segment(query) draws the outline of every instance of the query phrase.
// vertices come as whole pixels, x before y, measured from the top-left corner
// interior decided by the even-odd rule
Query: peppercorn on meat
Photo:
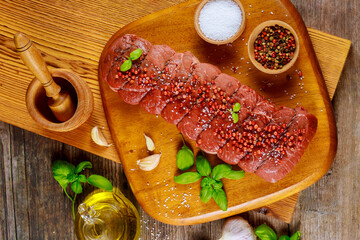
[[[130,35],[125,35],[117,41],[113,43],[112,47],[110,47],[113,51],[108,52],[106,56],[105,61],[102,67],[103,69],[103,74],[102,78],[108,82],[109,86],[112,90],[117,91],[127,83],[131,78],[134,74],[134,69],[138,67],[145,57],[150,49],[152,48],[152,44],[146,40],[141,38],[138,38],[134,35]],[[124,73],[120,71],[121,66],[125,60],[129,58],[131,52],[137,49],[141,49],[143,53],[141,57],[134,62],[131,70]]]
[[[201,133],[197,140],[197,143],[202,150],[208,153],[212,154],[216,154],[219,150],[226,142],[232,132],[239,128],[244,120],[247,118],[258,102],[262,100],[263,97],[250,88],[244,85],[241,85],[236,92],[228,102],[223,103],[220,107],[221,111],[219,115],[214,118],[211,122],[208,128]],[[232,114],[229,110],[233,107],[234,103],[240,103],[241,107],[237,114],[238,118],[238,121],[234,121]]]
[[[264,131],[265,127],[269,124],[272,118],[274,111],[275,113],[278,109],[276,106],[268,101],[264,100],[259,102],[254,109],[241,125],[240,128],[234,131],[230,132],[231,134],[226,143],[217,153],[218,157],[227,163],[232,165],[239,164],[240,160],[248,153],[260,151],[264,145],[263,141],[266,139],[261,135],[264,135]],[[246,169],[246,165],[242,165],[244,170]]]
[[[186,52],[184,53],[177,53],[171,57],[169,62],[165,68],[164,72],[153,85],[151,89],[145,97],[140,101],[140,106],[148,112],[154,114],[161,114],[161,113],[169,101],[173,102],[173,98],[183,93],[181,92],[183,84],[187,81],[196,65],[200,62],[198,60],[191,52]]]
[[[154,45],[148,52],[141,64],[137,69],[132,69],[134,73],[130,80],[119,89],[118,92],[125,102],[130,104],[135,105],[139,104],[143,97],[150,91],[152,86],[158,81],[158,79],[164,70],[166,65],[171,57],[175,54],[175,51],[166,45]]]
[[[207,85],[205,90],[198,99],[188,114],[179,122],[177,126],[181,133],[188,138],[196,141],[199,135],[203,130],[207,128],[212,119],[223,111],[222,109],[218,109],[215,107],[222,104],[225,102],[230,100],[232,95],[233,95],[240,85],[237,79],[234,78],[222,73],[219,75]]]
[[[105,60],[98,65],[102,72],[102,80],[107,81],[111,89],[118,92],[122,99],[129,104],[138,104],[145,110],[153,114],[160,114],[167,121],[176,125],[182,134],[190,139],[195,140],[199,148],[208,153],[215,154],[221,159],[230,164],[238,165],[247,172],[253,172],[269,182],[276,182],[285,177],[296,165],[315,134],[317,126],[317,118],[299,106],[295,109],[284,107],[279,108],[245,85],[240,84],[238,80],[220,71],[217,67],[210,64],[201,63],[189,52],[177,53],[166,45],[156,45],[152,46],[149,42],[134,35],[126,34],[113,42],[106,54]],[[132,51],[138,48],[142,49],[143,53],[141,57],[133,62],[132,68],[122,73],[121,66],[127,59]],[[234,112],[233,108],[237,102],[241,107]]]

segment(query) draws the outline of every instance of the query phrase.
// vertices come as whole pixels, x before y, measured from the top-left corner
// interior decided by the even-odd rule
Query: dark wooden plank
[[[12,204],[12,194],[13,196],[11,185],[12,180],[10,172],[11,168],[8,163],[11,161],[10,152],[10,125],[0,122],[0,207],[0,225],[2,226],[0,229],[0,239],[10,239],[16,237],[13,235],[9,235],[14,232],[9,230],[14,227],[14,218],[13,214],[14,208]]]
[[[16,142],[19,144],[11,144],[10,152],[11,166],[10,173],[12,176],[12,186],[13,196],[14,214],[15,232],[17,239],[29,239],[29,230],[28,199],[28,184],[23,183],[27,183],[26,174],[25,152],[24,150],[25,146],[24,141],[24,130],[11,126],[10,125],[10,130],[11,134],[10,143]]]
[[[25,156],[25,181],[27,188],[27,192],[23,201],[27,204],[26,207],[30,225],[28,231],[29,239],[50,239],[67,237],[71,239],[63,229],[67,229],[72,233],[71,214],[71,206],[62,191],[55,185],[56,183],[52,177],[51,164],[53,160],[53,156],[61,152],[62,145],[61,143],[38,136],[25,131],[23,136]],[[16,138],[13,138],[12,146],[17,145],[20,140]],[[59,225],[58,222],[59,218],[63,219]],[[16,208],[16,212],[23,210]],[[16,127],[13,131],[18,131]]]
[[[314,185],[302,192],[293,220],[290,227],[292,233],[300,227],[305,239],[360,239],[360,216],[360,171],[359,158],[360,152],[359,145],[360,141],[359,128],[360,110],[359,106],[360,98],[359,94],[360,84],[358,79],[360,72],[360,43],[359,39],[360,17],[360,2],[356,0],[337,1],[333,0],[293,0],[295,5],[302,15],[307,26],[314,28],[351,40],[353,44],[337,89],[333,101],[338,132],[338,152],[332,167],[327,174]]]

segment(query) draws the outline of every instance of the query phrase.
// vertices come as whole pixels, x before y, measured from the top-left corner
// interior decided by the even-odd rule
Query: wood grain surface
[[[303,239],[360,239],[359,232],[354,230],[360,228],[359,207],[359,167],[356,163],[359,156],[358,146],[360,142],[357,123],[360,116],[357,104],[360,99],[357,77],[360,73],[359,30],[359,2],[354,0],[339,1],[331,0],[312,1],[308,0],[294,0],[293,2],[303,17],[306,25],[353,41],[353,46],[345,66],[333,103],[338,129],[339,147],[336,159],[330,171],[319,182],[302,192],[293,220],[289,225],[275,219],[252,212],[246,215],[252,225],[256,226],[266,222],[277,230],[278,234],[294,232],[300,228]],[[74,163],[87,159],[93,162],[96,168],[94,172],[107,176],[116,185],[126,191],[126,185],[120,165],[74,148],[6,124],[1,124],[0,137],[0,222],[0,239],[74,239],[71,221],[71,208],[70,204],[51,176],[50,162],[59,157],[65,157]],[[137,5],[138,1],[104,1],[97,3],[90,1],[86,3],[75,1],[70,2],[54,1],[1,1],[0,43],[0,83],[4,86],[11,79],[25,79],[24,83],[20,83],[20,90],[9,92],[23,94],[31,77],[9,46],[13,32],[25,29],[17,19],[26,19],[30,35],[34,34],[41,43],[46,60],[54,64],[63,63],[65,67],[74,66],[68,59],[80,59],[69,55],[70,51],[78,52],[77,44],[67,42],[66,37],[61,37],[68,47],[60,48],[66,51],[55,58],[50,56],[58,51],[59,43],[51,44],[49,39],[54,40],[55,30],[44,32],[47,27],[57,29],[56,23],[64,19],[76,25],[78,33],[74,35],[74,29],[67,34],[78,36],[85,32],[79,26],[84,27],[101,22],[102,28],[95,27],[86,34],[101,34],[100,44],[104,45],[114,31],[131,21],[182,1],[145,1],[146,8]],[[155,239],[155,235],[162,239],[219,239],[223,220],[191,226],[179,227],[163,224],[151,218],[141,210],[143,226],[141,239]],[[22,112],[22,102],[9,96],[1,98],[1,103],[8,103],[10,98],[16,104],[13,108]],[[329,52],[339,53],[336,47],[328,48],[321,41],[317,47],[314,39],[316,54],[318,47]],[[27,119],[26,114],[7,117],[21,124],[17,117]],[[111,5],[124,11],[111,9],[105,12],[105,6]],[[88,75],[81,68],[77,71],[88,80]],[[323,69],[323,73],[332,77],[331,70]],[[340,75],[335,64],[332,68],[336,76]],[[43,15],[47,11],[60,13]],[[93,20],[97,18],[106,19],[102,22]],[[41,37],[46,35],[52,36],[46,40]],[[340,58],[331,59],[339,64]],[[129,190],[124,193],[131,198]],[[60,34],[65,32],[60,25]],[[88,61],[90,54],[86,54]],[[336,65],[341,69],[343,65]],[[0,94],[4,93],[0,87]]]
[[[36,38],[37,34],[29,35],[39,41],[34,43],[43,50],[42,54],[46,61],[53,68],[63,67],[73,71],[87,81],[93,92],[95,105],[94,112],[90,119],[78,129],[64,134],[60,134],[46,130],[30,118],[25,105],[21,99],[25,98],[26,89],[34,76],[23,66],[21,61],[14,52],[12,36],[18,31],[23,31],[22,21],[14,21],[8,24],[9,15],[22,19],[26,13],[19,4],[8,4],[4,2],[2,6],[4,17],[2,32],[0,36],[0,55],[3,60],[0,78],[0,111],[1,109],[0,120],[10,123],[14,125],[63,142],[114,161],[120,161],[114,146],[107,148],[99,147],[90,140],[90,131],[93,126],[98,125],[104,128],[103,132],[110,143],[111,137],[106,122],[102,106],[98,83],[94,79],[97,63],[81,56],[71,40],[63,39],[60,46],[52,41],[59,33],[47,29],[71,20],[76,26],[80,25],[76,12],[78,7],[86,8],[90,15],[82,14],[83,19],[91,20],[92,12],[96,7],[97,2],[84,6],[78,3],[67,7],[58,9],[62,14],[60,20],[54,15],[50,20],[51,24],[40,24],[37,18],[39,14],[46,15],[48,11],[53,12],[52,8],[42,2],[34,3],[25,2],[26,6],[30,9],[36,6],[42,9],[41,13],[34,14],[26,26],[26,33],[34,33],[33,28],[37,28],[48,36],[41,39]],[[312,29],[308,29],[313,44],[321,67],[330,96],[332,98],[351,43],[347,40]],[[289,222],[293,211],[279,211],[284,203],[280,202],[273,207],[268,205],[268,214]],[[139,17],[143,16],[142,11],[148,11],[150,7],[154,12],[160,9],[160,5],[166,7],[170,6],[168,1],[160,1],[155,5],[148,5],[148,8],[133,12]],[[108,28],[104,28],[99,36],[92,32],[87,34],[95,34],[95,38],[101,38],[105,44],[110,36]],[[81,30],[74,28],[70,35],[73,39],[81,37]],[[285,206],[295,206],[294,198],[285,199]],[[93,55],[100,55],[101,49],[95,44]],[[124,22],[121,14],[111,16],[119,22]],[[15,85],[7,84],[10,78],[21,84]],[[120,26],[112,25],[111,31],[116,32]],[[71,56],[75,59],[84,58],[82,61],[72,60]],[[98,18],[103,19],[105,14],[101,13]],[[102,27],[105,23],[97,21]],[[94,44],[89,40],[87,44]],[[84,27],[89,26],[85,23]],[[34,8],[32,11],[37,12]],[[72,47],[64,47],[70,45]]]
[[[337,141],[335,122],[326,87],[307,30],[298,13],[289,1],[267,0],[266,4],[260,1],[242,0],[247,16],[247,24],[245,30],[239,39],[231,44],[218,46],[206,43],[197,34],[194,28],[194,15],[200,0],[191,0],[186,2],[147,16],[131,23],[122,28],[111,37],[104,49],[99,61],[99,82],[106,118],[128,180],[137,200],[145,211],[154,218],[165,223],[180,225],[196,224],[219,219],[267,205],[297,193],[320,179],[329,169],[335,156]],[[182,144],[177,127],[167,122],[158,115],[149,114],[140,107],[127,104],[108,85],[103,76],[104,64],[108,51],[118,39],[126,33],[131,33],[148,40],[153,44],[165,44],[172,47],[177,52],[191,51],[202,62],[206,62],[216,65],[224,72],[238,79],[241,83],[250,87],[279,106],[283,105],[290,107],[302,106],[318,118],[318,127],[315,135],[298,164],[286,177],[276,183],[268,183],[254,174],[245,174],[244,178],[238,181],[223,180],[228,203],[228,211],[222,211],[212,200],[205,204],[199,199],[200,183],[180,185],[173,182],[173,177],[181,174],[175,162],[177,152]],[[250,64],[247,47],[249,36],[258,24],[273,19],[274,14],[279,20],[287,22],[297,32],[298,38],[299,56],[294,65],[288,71],[278,75],[265,74]],[[160,162],[156,169],[149,172],[142,171],[137,164],[137,160],[148,156],[146,149],[143,133],[151,136],[157,146],[155,152],[162,154]],[[220,162],[215,155],[207,155],[213,167]],[[187,141],[196,155],[199,150],[195,145],[195,141]],[[261,9],[268,9],[272,14],[264,14]],[[302,71],[304,78],[298,77],[298,71]],[[196,170],[195,165],[190,171]],[[316,151],[319,147],[323,151]]]

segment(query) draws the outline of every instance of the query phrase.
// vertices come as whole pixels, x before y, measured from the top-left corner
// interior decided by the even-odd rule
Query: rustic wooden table
[[[292,0],[303,18],[307,26],[351,40],[353,45],[337,89],[333,102],[338,131],[338,147],[337,156],[331,169],[322,179],[301,193],[292,222],[287,224],[254,212],[243,214],[254,227],[265,222],[275,228],[278,234],[290,234],[300,229],[303,239],[360,239],[360,168],[357,163],[360,152],[358,145],[360,141],[359,129],[356,125],[356,119],[360,118],[360,112],[358,107],[360,86],[357,80],[357,76],[360,72],[360,32],[360,2],[356,0],[346,0],[342,1],[330,0]],[[127,183],[120,164],[99,157],[53,140],[48,139],[5,123],[0,122],[0,239],[75,239],[74,234],[70,202],[63,193],[57,183],[53,180],[51,170],[51,162],[55,159],[67,159],[74,163],[84,160],[90,160],[94,166],[92,172],[106,176],[117,186],[135,203],[136,202]],[[198,240],[216,239],[220,237],[223,220],[197,225],[180,227],[163,224],[151,218],[139,207],[142,224],[142,232],[141,239],[194,239]],[[168,7],[183,0],[167,0]],[[0,70],[5,71],[5,66],[0,62]],[[88,187],[83,195],[94,190]],[[118,4],[127,4],[118,0]],[[146,0],[151,4],[152,0]]]

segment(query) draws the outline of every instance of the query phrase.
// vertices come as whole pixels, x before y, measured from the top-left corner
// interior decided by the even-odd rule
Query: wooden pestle
[[[74,114],[76,109],[74,104],[69,93],[65,91],[61,90],[61,87],[55,83],[39,51],[32,42],[25,34],[21,33],[16,33],[14,36],[14,40],[16,49],[24,63],[35,76],[42,84],[46,92],[48,99],[48,105],[56,118],[59,122],[64,122],[70,119]]]

